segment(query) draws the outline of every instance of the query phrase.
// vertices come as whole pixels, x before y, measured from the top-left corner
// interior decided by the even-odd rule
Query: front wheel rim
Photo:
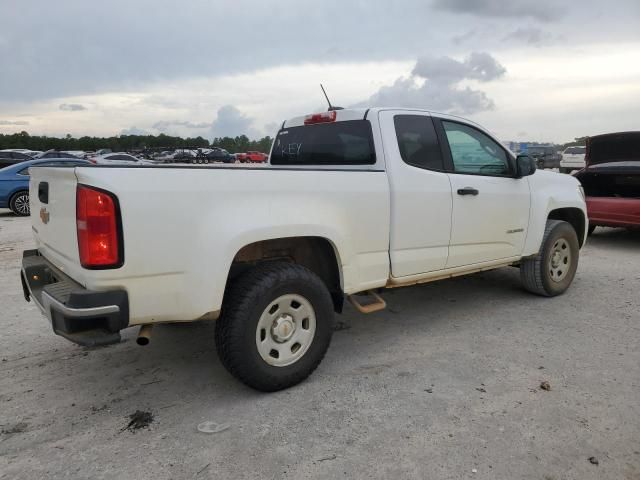
[[[267,364],[277,367],[284,367],[299,361],[309,349],[314,339],[316,328],[316,317],[312,304],[304,297],[297,294],[287,294],[279,297],[268,304],[260,317],[256,330],[256,346],[261,357]]]
[[[17,212],[22,215],[30,215],[29,197],[27,194],[23,194],[16,197],[14,202],[14,206]]]
[[[554,244],[551,250],[548,267],[551,280],[555,282],[561,282],[567,275],[571,268],[572,255],[570,246],[567,240],[563,238],[559,238]]]

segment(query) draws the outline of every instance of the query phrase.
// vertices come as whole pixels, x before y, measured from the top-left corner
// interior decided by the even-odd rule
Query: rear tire
[[[522,283],[525,289],[534,294],[551,297],[562,294],[568,289],[576,273],[579,257],[579,245],[577,235],[574,229],[569,223],[558,220],[548,220],[543,237],[540,251],[537,256],[522,261],[520,271]]]
[[[9,207],[14,214],[18,216],[30,216],[29,191],[19,191],[12,196],[9,203]]]
[[[222,363],[231,374],[245,384],[259,391],[272,392],[296,385],[308,377],[317,367],[325,355],[332,336],[333,304],[326,285],[315,273],[300,265],[283,262],[269,262],[258,266],[241,275],[229,288],[223,302],[221,318],[217,320],[215,331],[216,348]]]

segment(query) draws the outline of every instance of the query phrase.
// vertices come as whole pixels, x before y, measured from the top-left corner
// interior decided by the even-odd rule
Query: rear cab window
[[[586,147],[570,147],[565,150],[565,154],[585,154]]]
[[[371,124],[366,120],[347,120],[342,121],[284,128],[279,131],[274,141],[270,161],[271,165],[308,166],[374,165],[376,160]]]

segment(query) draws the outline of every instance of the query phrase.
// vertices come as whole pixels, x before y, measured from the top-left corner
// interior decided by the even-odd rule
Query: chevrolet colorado
[[[574,278],[588,223],[583,192],[575,177],[537,170],[530,156],[515,157],[484,128],[458,117],[420,110],[371,108],[328,111],[286,120],[275,137],[267,166],[104,166],[69,169],[37,169],[30,178],[32,222],[37,249],[24,252],[21,277],[26,299],[33,299],[49,319],[55,333],[84,346],[117,342],[124,327],[140,326],[139,344],[148,340],[152,323],[216,319],[215,341],[222,363],[235,377],[257,390],[274,391],[301,382],[318,366],[329,346],[334,312],[341,312],[346,297],[364,314],[384,308],[381,289],[412,285],[510,265],[519,267],[524,288],[538,295],[553,296],[564,293]]]

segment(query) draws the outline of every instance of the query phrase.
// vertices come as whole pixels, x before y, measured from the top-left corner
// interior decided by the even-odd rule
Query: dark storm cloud
[[[522,0],[397,0],[393,2],[326,0],[319,2],[241,0],[191,0],[186,8],[180,0],[112,0],[108,2],[31,0],[11,1],[0,1],[0,17],[3,21],[0,31],[0,104],[26,103],[39,100],[109,92],[143,91],[151,86],[197,77],[214,77],[285,65],[328,62],[405,61],[417,58],[427,48],[432,52],[460,53],[459,44],[465,41],[476,49],[511,48],[502,39],[521,20],[544,22],[557,33],[570,32],[572,44],[637,40],[639,0],[561,2]],[[455,31],[474,33],[469,37],[450,38]]]
[[[538,0],[537,1],[525,0],[434,0],[433,4],[436,9],[457,13],[464,13],[487,17],[530,17],[540,21],[547,22],[556,20],[564,14],[564,8],[558,8],[557,3],[546,2]]]
[[[66,111],[83,111],[88,109],[84,106],[80,104],[68,104],[64,103],[59,105],[59,110]]]
[[[400,0],[394,4],[332,0],[309,4],[295,0],[282,0],[276,3],[259,1],[195,0],[188,2],[188,8],[179,0],[111,0],[107,2],[76,0],[53,2],[46,0],[22,0],[18,2],[0,2],[0,17],[4,20],[0,33],[0,102],[20,102],[89,94],[140,90],[151,84],[197,77],[207,77],[255,71],[262,68],[310,62],[340,62],[415,58],[419,44],[426,42],[435,45],[438,37],[423,26],[429,17],[424,4],[416,0]]]
[[[459,61],[447,56],[437,57],[423,57],[418,60],[411,74],[428,79],[434,82],[445,83],[455,83],[465,79],[470,79],[482,81],[488,81],[501,77],[507,70],[495,60],[490,54],[482,52],[473,52],[464,61]]]
[[[488,82],[502,77],[507,70],[489,54],[482,52],[474,52],[461,62],[448,56],[436,57],[423,57],[418,60],[409,78],[398,78],[393,85],[383,87],[362,105],[377,106],[418,107],[439,111],[462,114],[470,114],[493,109],[496,104],[482,91],[466,87],[462,87],[458,84],[464,80],[476,80],[482,82]]]

